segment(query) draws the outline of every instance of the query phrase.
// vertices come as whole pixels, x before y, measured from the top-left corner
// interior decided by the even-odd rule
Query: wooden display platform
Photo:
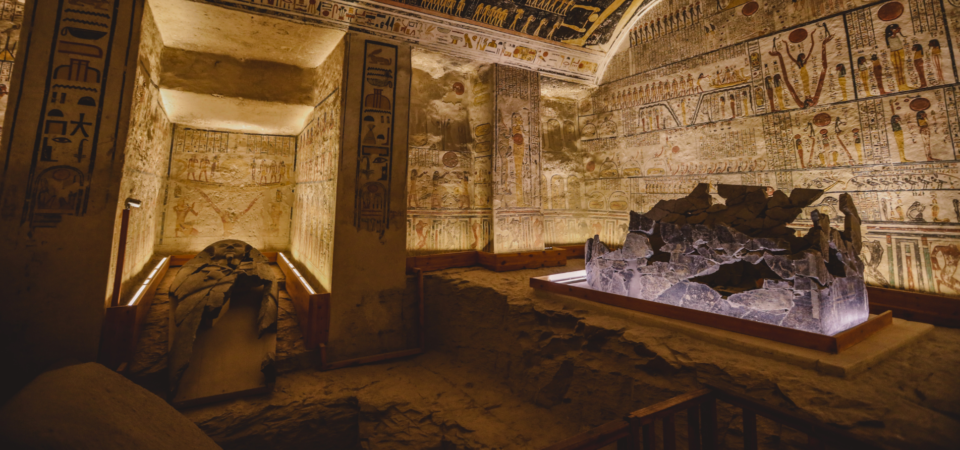
[[[877,313],[890,310],[896,318],[927,323],[939,326],[960,328],[960,298],[917,292],[899,290],[868,286],[868,292],[871,313]]]
[[[484,252],[478,252],[478,263],[483,267],[498,272],[547,267],[551,267],[566,266],[567,252],[564,250],[545,250],[537,251],[499,254]]]
[[[285,289],[291,298],[295,308],[301,332],[307,349],[313,349],[328,342],[330,323],[330,292],[318,292],[311,287],[285,255],[281,255],[278,261],[278,265],[284,274],[285,278]]]
[[[410,257],[406,258],[406,267],[408,273],[414,273],[417,268],[425,272],[462,267],[469,267],[477,265],[479,256],[477,251],[472,250],[461,252],[443,253]]]
[[[499,272],[547,267],[565,266],[568,258],[582,258],[584,252],[583,246],[560,246],[541,251],[536,251],[498,254],[473,250],[408,257],[406,261],[407,273],[415,273],[417,269],[426,272],[463,267],[470,267],[478,265],[487,269]]]
[[[567,259],[580,258],[585,258],[585,244],[578,244],[576,245],[561,245],[553,246],[552,249],[557,250],[563,250],[567,252]]]
[[[148,315],[160,283],[170,266],[171,258],[164,257],[156,266],[150,265],[151,275],[144,281],[142,290],[139,288],[133,292],[135,297],[117,306],[108,307],[105,311],[98,357],[98,362],[111,369],[115,369],[131,361],[135,352],[140,333]]]
[[[570,296],[576,298],[697,324],[824,352],[839,353],[862,341],[892,323],[892,313],[888,311],[872,317],[862,324],[832,336],[793,329],[765,323],[716,314],[650,301],[594,290],[586,286],[586,271],[573,272],[530,278],[530,286],[537,290]]]

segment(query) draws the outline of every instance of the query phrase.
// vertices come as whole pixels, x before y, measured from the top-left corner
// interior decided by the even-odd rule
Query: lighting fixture
[[[310,285],[282,252],[277,252],[283,260],[288,266],[300,281],[302,285],[306,287],[306,288],[311,296],[317,293],[314,290]]]
[[[139,300],[147,288],[153,281],[155,277],[160,270],[168,260],[169,256],[162,259],[151,272],[144,282],[142,283],[132,299],[128,302],[127,306],[132,306],[136,304]]]

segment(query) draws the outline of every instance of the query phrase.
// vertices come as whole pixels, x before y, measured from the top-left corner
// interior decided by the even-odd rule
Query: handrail
[[[618,419],[569,438],[545,448],[544,450],[596,450],[619,441],[629,438],[629,425],[624,419]]]
[[[757,416],[762,416],[808,435],[808,446],[812,449],[822,449],[826,443],[846,449],[879,449],[876,445],[866,442],[843,430],[749,398],[716,386],[709,386],[703,389],[680,395],[630,413],[622,419],[613,421],[566,439],[548,447],[543,450],[597,450],[616,442],[618,450],[656,450],[656,421],[661,421],[663,430],[662,449],[667,450],[676,450],[675,413],[687,410],[687,440],[690,450],[712,450],[719,447],[716,404],[718,400],[743,410],[743,440],[745,449],[754,450],[758,449]]]
[[[682,410],[701,403],[704,398],[712,393],[711,389],[706,388],[700,390],[680,395],[653,405],[633,412],[627,415],[626,420],[630,422],[636,422],[640,424],[650,423],[657,418],[662,418],[663,416],[672,415]]]

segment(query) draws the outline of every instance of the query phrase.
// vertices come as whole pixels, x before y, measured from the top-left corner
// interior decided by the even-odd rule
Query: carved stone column
[[[143,5],[143,0],[90,0],[82,2],[46,0],[27,2],[4,127],[0,179],[0,271],[3,281],[0,348],[5,360],[6,376],[14,376],[14,383],[4,383],[3,396],[49,365],[64,359],[90,361],[96,358],[102,316],[108,295],[113,238],[123,155],[133,91]]]

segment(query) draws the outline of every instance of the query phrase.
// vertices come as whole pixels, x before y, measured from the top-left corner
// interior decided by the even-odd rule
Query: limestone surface
[[[404,449],[534,449],[546,447],[571,430],[578,430],[581,425],[514,396],[508,388],[485,373],[452,361],[444,354],[434,353],[403,360],[331,371],[304,370],[279,376],[272,395],[247,398],[187,411],[183,413],[225,449],[364,449],[371,450]]]
[[[815,210],[810,214],[814,226],[801,238],[787,225],[822,194],[822,190],[794,189],[789,196],[780,191],[774,191],[768,196],[763,187],[719,184],[717,193],[726,200],[726,204],[713,204],[708,185],[700,183],[686,198],[661,201],[644,215],[631,212],[630,231],[621,249],[610,251],[597,236],[587,240],[585,251],[587,282],[591,288],[615,294],[808,331],[832,335],[864,322],[869,314],[863,264],[858,256],[861,249],[860,218],[851,196],[842,193],[840,204],[845,217],[843,232],[830,228],[830,217]]]

